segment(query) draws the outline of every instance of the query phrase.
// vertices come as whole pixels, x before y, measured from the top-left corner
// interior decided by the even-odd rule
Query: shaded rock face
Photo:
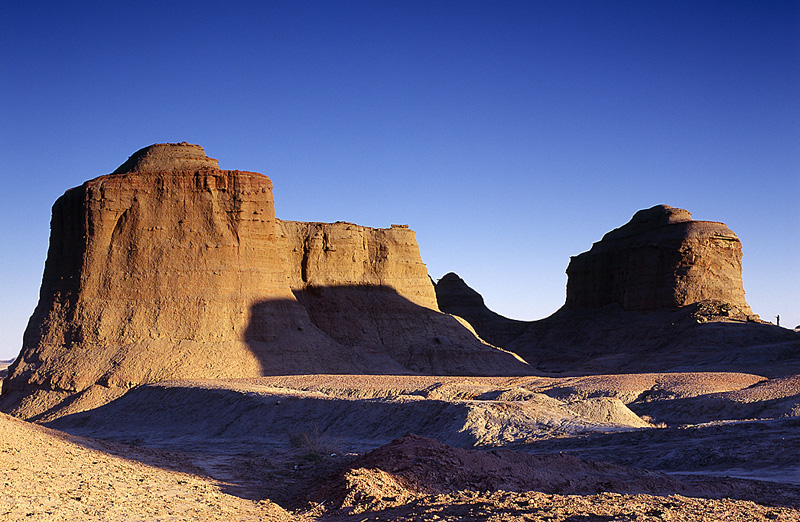
[[[576,311],[562,310],[545,319],[532,322],[524,333],[504,347],[522,357],[538,371],[563,375],[669,372],[745,372],[772,377],[800,374],[800,338],[793,332],[763,322],[739,320],[723,315],[706,315],[704,308],[711,302],[705,301],[674,310],[628,311],[612,305],[601,309]]]
[[[746,302],[741,277],[741,243],[733,232],[723,223],[692,220],[688,211],[664,205],[659,205],[636,213],[629,223],[608,233],[588,251],[572,258],[568,267],[567,299],[564,308],[570,310],[596,309],[611,304],[619,305],[626,310],[647,310],[674,309],[705,300],[714,300],[729,303],[745,316],[753,314]]]
[[[452,373],[516,373],[525,367],[511,355],[483,344],[453,317],[440,313],[413,233],[409,228],[373,229],[345,223],[325,224],[275,220],[271,180],[259,173],[223,170],[195,144],[158,144],[138,151],[112,174],[99,177],[66,192],[53,206],[50,245],[38,304],[25,333],[20,357],[10,369],[3,393],[30,388],[78,391],[95,384],[122,387],[167,379],[241,377],[283,373]],[[342,322],[349,333],[343,335],[336,322]]]
[[[524,332],[529,322],[510,319],[502,316],[492,311],[486,306],[482,297],[479,293],[470,287],[457,274],[450,272],[435,283],[436,298],[439,309],[446,313],[458,316],[466,320],[481,338],[493,345],[503,347]]]

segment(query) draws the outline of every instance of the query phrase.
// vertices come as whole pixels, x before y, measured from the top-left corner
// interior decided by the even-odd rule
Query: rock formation
[[[664,205],[657,206],[637,212],[627,224],[608,233],[588,251],[572,258],[567,269],[568,279],[565,308],[570,310],[595,309],[611,304],[619,305],[626,310],[674,309],[697,302],[711,300],[726,302],[736,308],[739,314],[753,315],[746,302],[741,277],[741,244],[736,235],[723,223],[692,220],[689,211]]]
[[[355,286],[390,287],[414,304],[429,309],[438,310],[433,286],[428,276],[426,267],[422,261],[414,232],[405,225],[394,225],[389,229],[376,229],[345,222],[327,223],[312,223],[277,220],[282,249],[287,256],[285,273],[291,289],[295,292],[310,287]]]
[[[450,272],[435,283],[435,289],[438,307],[443,312],[461,317],[471,325],[482,339],[493,345],[502,347],[523,333],[529,322],[510,319],[502,316],[490,310],[485,304],[481,295],[469,286],[457,274]]]
[[[746,303],[741,276],[741,243],[733,232],[722,223],[692,220],[689,211],[659,205],[636,213],[629,223],[608,233],[588,251],[572,258],[569,265],[566,304],[557,312],[544,320],[532,322],[525,333],[504,346],[523,357],[540,371],[559,372],[726,371],[750,371],[772,376],[788,375],[800,369],[800,342],[779,328],[761,322]]]
[[[772,376],[790,375],[800,371],[800,341],[794,333],[759,321],[745,301],[741,277],[741,244],[732,231],[722,223],[693,221],[688,211],[660,205],[636,213],[629,223],[607,234],[587,252],[572,258],[568,270],[567,300],[563,307],[548,318],[530,322],[512,321],[487,310],[481,297],[454,274],[448,274],[435,285],[440,309],[465,318],[485,340],[518,354],[540,372],[595,373],[686,371],[749,371]]]
[[[406,227],[371,229],[346,223],[328,224],[285,222],[275,220],[271,180],[259,173],[223,170],[198,145],[158,144],[140,150],[113,173],[99,177],[66,192],[53,206],[50,244],[39,301],[25,333],[21,355],[11,367],[3,392],[39,389],[75,392],[96,384],[117,388],[175,378],[241,377],[287,373],[512,373],[524,371],[525,365],[509,354],[483,344],[455,318],[440,313],[413,232]]]

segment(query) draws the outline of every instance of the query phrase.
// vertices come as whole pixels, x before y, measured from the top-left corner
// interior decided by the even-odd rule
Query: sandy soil
[[[800,520],[800,417],[800,378],[771,378],[739,373],[678,373],[555,378],[537,377],[491,378],[314,375],[222,381],[182,381],[141,386],[126,392],[95,388],[38,418],[59,431],[0,415],[0,458],[5,493],[0,500],[0,518],[7,520],[409,520]],[[423,437],[402,437],[411,431]]]
[[[500,454],[454,449],[420,437],[407,437],[349,462],[332,466],[328,460],[298,473],[302,480],[295,492],[306,500],[289,513],[268,500],[257,501],[223,491],[227,484],[202,476],[208,472],[180,454],[104,442],[67,435],[2,415],[0,419],[0,462],[3,486],[0,509],[3,520],[83,521],[182,520],[361,520],[500,520],[555,521],[599,520],[798,520],[800,513],[796,508],[726,498],[702,499],[674,494],[663,495],[613,492],[591,493],[590,489],[627,488],[665,489],[698,487],[658,474],[584,462],[564,454],[539,458],[506,452]],[[721,481],[728,495],[743,486]],[[580,491],[584,494],[546,493],[555,489]],[[701,481],[707,491],[712,490],[707,481]]]
[[[3,485],[3,493],[0,497],[0,518],[10,521],[23,520],[127,521],[140,520],[290,520],[288,513],[268,500],[256,502],[223,493],[218,482],[195,474],[174,470],[192,467],[167,453],[127,447],[71,436],[0,414],[0,479]]]

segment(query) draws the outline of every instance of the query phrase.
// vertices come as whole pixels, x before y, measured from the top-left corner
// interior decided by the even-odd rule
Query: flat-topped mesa
[[[627,310],[647,310],[672,309],[703,301],[720,301],[736,307],[741,315],[752,315],[742,284],[741,243],[735,234],[723,223],[704,221],[693,221],[688,211],[664,205],[659,205],[638,211],[627,224],[608,233],[588,251],[572,258],[567,269],[568,279],[565,310],[596,309],[613,303]]]
[[[346,223],[297,223],[275,219],[271,179],[255,172],[220,170],[200,146],[185,144],[156,144],[138,151],[112,174],[100,176],[66,192],[53,206],[50,243],[38,304],[25,331],[21,355],[10,369],[2,395],[30,390],[80,391],[98,384],[110,389],[169,379],[246,377],[294,373],[366,373],[504,374],[524,372],[525,365],[510,354],[484,344],[458,320],[438,311],[434,290],[421,259],[414,232],[406,227],[374,229]]]
[[[138,172],[191,171],[208,169],[219,170],[218,160],[208,157],[201,146],[183,142],[177,143],[154,144],[143,148],[131,155],[128,160],[118,167],[112,174]]]

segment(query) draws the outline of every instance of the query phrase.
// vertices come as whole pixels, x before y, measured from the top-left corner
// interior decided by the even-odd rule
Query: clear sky
[[[407,223],[414,230],[432,278],[456,271],[499,313],[526,321],[545,317],[563,305],[569,256],[588,250],[606,232],[627,222],[635,211],[662,203],[691,210],[695,219],[726,222],[744,243],[744,285],[750,306],[764,318],[793,328],[800,320],[800,1],[675,1],[287,1],[216,2],[12,1],[0,3],[0,172],[2,176],[0,244],[0,360],[17,355],[23,330],[35,305],[47,249],[51,203],[67,189],[114,169],[137,149],[156,142],[197,142],[224,168],[262,172],[273,179],[277,218],[308,221],[349,221],[375,228]]]

